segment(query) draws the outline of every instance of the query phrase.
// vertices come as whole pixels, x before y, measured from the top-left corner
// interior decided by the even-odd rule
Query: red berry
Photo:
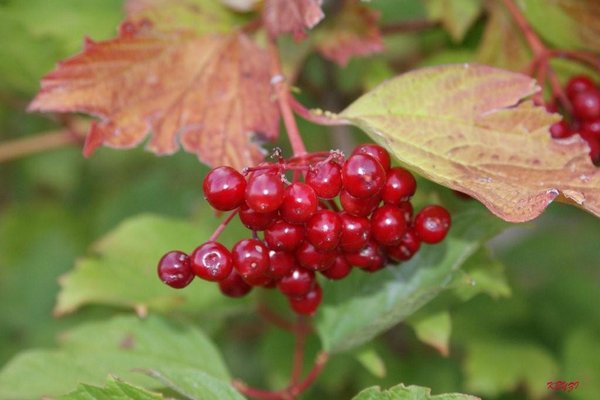
[[[296,313],[303,315],[313,315],[316,311],[322,300],[322,290],[318,283],[315,283],[314,288],[304,296],[300,297],[289,297],[288,300],[291,307]]]
[[[270,250],[269,253],[270,264],[266,274],[268,276],[274,280],[277,281],[281,279],[288,274],[291,270],[297,266],[296,260],[293,254],[283,251],[276,251]]]
[[[415,230],[408,230],[404,235],[401,241],[398,245],[391,247],[387,247],[386,249],[388,256],[397,261],[406,261],[412,258],[419,250],[421,241],[414,231]]]
[[[223,166],[212,169],[206,176],[203,182],[203,189],[206,199],[213,208],[222,211],[227,211],[232,210],[238,207],[243,203],[246,186],[246,180],[239,172],[232,168],[227,166]]]
[[[338,195],[342,187],[341,168],[339,164],[333,161],[328,161],[326,162],[318,163],[307,172],[305,182],[313,188],[317,196],[324,199],[333,199]]]
[[[303,296],[309,292],[313,287],[315,283],[315,276],[314,272],[298,267],[294,267],[289,273],[280,280],[277,286],[280,291],[287,296],[292,297],[298,297]]]
[[[385,255],[379,244],[374,241],[370,240],[362,249],[357,252],[351,253],[345,253],[345,257],[350,264],[359,268],[369,270],[377,270],[383,268],[386,260]]]
[[[298,247],[304,238],[304,227],[300,225],[291,224],[283,220],[279,219],[266,229],[264,233],[264,238],[270,249],[275,250],[279,250],[292,251]]]
[[[592,89],[588,89],[577,92],[573,97],[572,101],[573,111],[574,115],[583,120],[592,120],[600,118],[600,90],[594,88]]]
[[[267,248],[260,240],[254,239],[242,239],[235,244],[232,251],[233,266],[240,275],[245,279],[257,278],[266,275],[269,267],[269,253]]]
[[[222,293],[227,296],[236,298],[244,296],[250,292],[252,288],[249,284],[245,282],[235,269],[232,269],[230,275],[225,279],[219,282],[218,281],[219,288]]]
[[[218,242],[206,242],[195,249],[190,255],[190,262],[194,274],[207,281],[220,281],[228,277],[233,267],[232,262],[231,254],[227,248]]]
[[[399,244],[407,228],[404,212],[399,208],[388,204],[384,204],[373,212],[371,219],[371,230],[372,238],[380,244],[387,246],[391,246]]]
[[[561,120],[551,125],[550,130],[551,137],[556,139],[560,139],[565,138],[570,136],[574,133],[570,128],[568,124],[565,120]]]
[[[272,212],[268,213],[259,213],[250,208],[244,203],[240,206],[239,213],[239,217],[242,223],[249,229],[255,231],[261,231],[266,229],[277,219],[278,215],[277,211]]]
[[[306,236],[308,241],[319,251],[329,251],[335,249],[339,243],[342,230],[342,223],[337,213],[330,210],[317,211],[306,223]]]
[[[303,223],[317,210],[318,202],[317,196],[314,190],[307,184],[299,182],[295,182],[286,188],[280,210],[280,214],[283,219],[290,223]]]
[[[282,179],[278,172],[271,171],[267,171],[262,173],[253,173],[250,177],[247,184],[245,194],[245,199],[248,206],[255,211],[259,213],[269,213],[277,210],[280,206],[283,200],[284,187]]]
[[[600,163],[600,135],[594,132],[590,131],[583,131],[582,129],[581,136],[587,143],[590,149],[589,154],[591,159],[594,164],[598,166]]]
[[[396,205],[402,201],[408,200],[412,196],[413,196],[416,190],[416,181],[413,175],[405,169],[400,167],[393,167],[387,173],[387,177],[381,194],[382,200],[386,203]]]
[[[586,90],[595,88],[595,84],[592,79],[587,76],[583,75],[578,75],[571,77],[566,86],[566,93],[569,99],[573,99],[576,93]]]
[[[300,266],[309,270],[316,271],[322,271],[332,266],[335,260],[336,253],[332,252],[322,252],[305,240],[296,251],[296,257]]]
[[[373,157],[367,154],[354,154],[349,157],[342,168],[342,180],[345,190],[354,197],[361,198],[368,198],[378,194],[381,190],[385,182],[385,170],[379,161]]]
[[[414,210],[413,209],[412,203],[408,201],[404,201],[399,203],[396,207],[402,211],[407,226],[411,225],[413,217]]]
[[[368,216],[376,209],[379,204],[381,199],[378,194],[371,197],[365,198],[358,198],[352,195],[345,190],[342,190],[340,197],[340,203],[343,209],[348,213],[352,215],[364,217]]]
[[[369,219],[352,215],[346,212],[343,212],[339,214],[342,224],[342,229],[340,239],[340,247],[345,252],[356,252],[363,248],[367,243],[370,237],[370,233],[371,227]]]
[[[344,278],[349,275],[352,270],[352,266],[350,264],[343,255],[338,255],[335,260],[334,264],[329,268],[320,273],[329,279],[335,280],[339,280]]]
[[[446,209],[437,205],[430,205],[419,211],[415,218],[414,226],[415,232],[420,239],[425,243],[434,244],[442,241],[445,237],[451,225],[451,219],[450,215]]]
[[[257,287],[272,287],[275,282],[268,274],[265,274],[261,275],[252,275],[245,278],[243,278],[245,282],[252,286]]]
[[[586,121],[582,121],[580,131],[582,136],[584,136],[600,138],[600,118],[592,120]]]
[[[157,270],[160,280],[171,287],[179,289],[188,286],[194,278],[194,275],[187,255],[180,251],[170,251],[163,256],[158,263]]]
[[[357,154],[366,154],[371,156],[377,160],[386,171],[390,169],[391,163],[389,154],[386,149],[381,146],[371,143],[366,144],[362,144],[356,147],[352,153],[352,155]]]

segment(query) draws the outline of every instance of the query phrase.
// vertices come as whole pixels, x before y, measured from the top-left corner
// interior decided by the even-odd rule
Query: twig
[[[325,111],[317,110],[319,111],[310,110],[305,107],[299,102],[295,98],[291,97],[290,103],[292,110],[301,117],[306,120],[314,123],[319,125],[330,126],[349,125],[349,121],[340,118],[335,114]]]
[[[382,34],[386,34],[407,33],[417,32],[434,28],[440,26],[440,21],[436,20],[411,20],[407,21],[403,21],[395,24],[386,25],[379,28]]]
[[[269,43],[269,48],[271,63],[271,82],[274,88],[275,94],[283,120],[292,149],[295,156],[306,154],[306,149],[303,141],[301,137],[292,111],[290,107],[290,103],[291,97],[289,87],[283,74],[280,59],[278,48],[274,40],[270,38]]]
[[[288,388],[287,390],[292,396],[296,396],[306,390],[317,378],[327,362],[329,358],[329,354],[326,352],[320,352],[317,356],[314,363],[313,367],[304,380],[298,384]]]
[[[208,242],[216,241],[220,235],[224,230],[231,220],[238,214],[239,210],[239,208],[237,208],[230,213],[220,224],[215,230],[208,240]]]
[[[302,316],[298,316],[296,327],[294,330],[295,338],[295,343],[291,376],[290,383],[292,385],[296,385],[302,373],[303,368],[304,364],[304,357],[306,337],[308,331],[306,328],[306,319]]]
[[[262,302],[258,302],[257,309],[258,313],[267,321],[271,323],[275,326],[285,331],[294,332],[296,328],[294,324],[278,315],[271,310]]]
[[[77,133],[71,130],[65,129],[51,131],[39,134],[35,136],[18,139],[2,143],[0,143],[0,162],[4,162],[16,159],[30,155],[54,149],[65,147],[71,145],[83,143],[83,138]]]

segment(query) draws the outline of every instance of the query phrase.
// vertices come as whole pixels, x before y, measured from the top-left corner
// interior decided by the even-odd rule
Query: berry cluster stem
[[[536,58],[544,55],[547,51],[546,47],[531,26],[519,8],[513,0],[502,0],[505,6],[517,24],[518,25]]]
[[[271,38],[269,41],[269,50],[271,62],[271,81],[286,130],[292,149],[294,155],[298,156],[306,154],[306,149],[303,141],[300,135],[298,127],[292,110],[290,104],[291,100],[291,96],[288,84],[282,70],[279,53],[276,42]]]
[[[237,208],[228,215],[220,224],[215,230],[212,234],[208,240],[208,242],[216,241],[220,235],[224,230],[233,218],[238,214],[239,210],[239,208]]]
[[[542,86],[547,79],[552,91],[553,99],[557,99],[568,113],[572,112],[572,107],[561,85],[555,72],[549,63],[550,59],[557,57],[569,59],[578,62],[590,65],[600,71],[600,58],[585,52],[567,51],[548,48],[543,42],[530,24],[517,5],[514,0],[502,0],[504,5],[521,31],[527,42],[533,54],[533,60],[528,71],[530,75],[535,77]],[[543,103],[542,94],[539,93],[536,101]]]
[[[304,364],[304,355],[306,338],[308,331],[306,328],[306,320],[303,316],[299,315],[297,321],[295,332],[295,344],[291,377],[291,384],[297,384],[301,376]]]
[[[329,359],[329,354],[326,352],[320,352],[316,357],[312,368],[303,380],[296,382],[291,382],[287,388],[279,391],[271,391],[263,390],[251,387],[239,380],[234,380],[232,383],[237,390],[245,396],[261,400],[293,400],[300,394],[310,387],[319,375]]]

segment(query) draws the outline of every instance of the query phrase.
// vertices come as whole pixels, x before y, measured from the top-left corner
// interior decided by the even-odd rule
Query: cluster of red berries
[[[590,77],[583,75],[572,76],[565,86],[565,92],[572,109],[572,113],[562,120],[551,126],[550,131],[553,138],[560,139],[569,137],[575,134],[579,134],[588,144],[590,148],[589,153],[593,163],[600,166],[600,88]],[[550,111],[557,111],[555,108]]]
[[[175,288],[186,287],[195,276],[218,283],[223,294],[233,297],[244,296],[255,286],[277,289],[287,297],[291,307],[296,313],[309,315],[314,313],[321,301],[322,291],[316,277],[317,272],[329,279],[337,280],[346,277],[354,267],[370,273],[384,268],[389,261],[398,262],[409,260],[419,249],[422,242],[432,244],[442,241],[449,230],[451,219],[446,208],[435,205],[426,206],[414,216],[410,199],[416,189],[416,181],[411,173],[400,167],[391,167],[389,154],[383,147],[373,144],[365,144],[357,147],[347,159],[339,152],[317,153],[285,160],[280,157],[277,163],[266,163],[240,172],[230,167],[224,166],[213,169],[204,177],[203,188],[206,199],[215,210],[236,212],[241,221],[252,233],[252,238],[241,239],[230,250],[213,239],[201,245],[188,255],[180,251],[170,251],[158,263],[158,274],[163,282]],[[292,183],[288,182],[286,173],[293,174]]]

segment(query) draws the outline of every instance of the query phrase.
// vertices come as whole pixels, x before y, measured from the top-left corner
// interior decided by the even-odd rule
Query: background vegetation
[[[158,331],[171,328],[170,321],[191,322],[211,336],[232,374],[258,387],[284,386],[289,372],[293,337],[256,317],[256,296],[244,301],[224,299],[212,288],[195,286],[185,289],[187,301],[182,303],[175,292],[156,281],[155,264],[161,254],[173,247],[192,248],[206,239],[217,222],[202,197],[200,182],[208,169],[186,152],[162,159],[140,149],[125,151],[101,148],[89,159],[82,158],[80,145],[74,144],[0,161],[0,366],[0,399],[36,398],[44,389],[38,377],[42,369],[60,394],[76,390],[77,380],[62,375],[74,374],[80,362],[101,363],[102,339],[122,324],[135,330],[136,316],[149,314]],[[350,398],[367,386],[378,385],[387,388],[401,382],[429,387],[434,393],[455,392],[470,393],[488,399],[592,399],[600,392],[600,308],[597,302],[600,284],[599,225],[597,218],[573,207],[552,204],[541,217],[530,223],[514,225],[500,223],[502,232],[466,266],[468,274],[454,276],[451,286],[426,307],[366,345],[333,357],[306,398]],[[99,40],[112,37],[122,17],[121,0],[0,1],[0,149],[9,142],[65,129],[61,118],[24,111],[38,89],[39,79],[59,61],[79,51],[84,35]],[[501,67],[521,67],[503,49],[506,38],[491,38],[485,33],[494,14],[494,3],[476,15],[464,34],[454,38],[421,1],[372,1],[372,7],[383,9],[382,24],[392,24],[405,20],[426,20],[435,22],[421,31],[385,35],[386,51],[380,55],[352,59],[345,69],[313,54],[303,62],[298,81],[303,102],[337,111],[382,80],[413,67],[479,59]],[[369,139],[360,132],[343,128],[328,129],[299,121],[309,149],[347,148]],[[415,203],[440,200],[453,210],[480,209],[491,225],[499,223],[474,201],[462,200],[446,189],[420,179],[421,191]],[[546,381],[580,381],[579,388],[567,394],[548,391]],[[556,64],[562,82],[581,67],[564,62]],[[173,350],[173,358],[200,357],[180,339],[181,349]],[[555,42],[570,47],[577,40],[561,34],[558,24]],[[320,340],[314,335],[309,338],[309,353],[316,354]],[[242,230],[232,225],[225,240],[232,243]],[[279,310],[276,297],[261,300]],[[539,24],[541,33],[548,41],[553,38]],[[33,348],[56,349],[42,354]],[[284,136],[278,145],[288,149]],[[144,380],[128,379],[143,386]],[[105,380],[89,382],[102,386]]]

